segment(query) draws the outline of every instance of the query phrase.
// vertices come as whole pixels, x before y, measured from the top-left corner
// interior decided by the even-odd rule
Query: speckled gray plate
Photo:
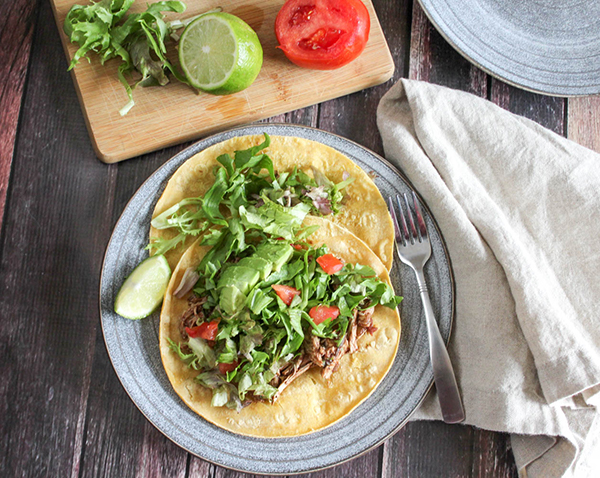
[[[511,84],[539,93],[561,96],[600,94],[600,1],[594,0],[419,0],[428,17],[447,41],[465,57],[489,73]]]
[[[291,474],[311,471],[335,465],[355,457],[376,446],[400,428],[420,403],[431,386],[433,377],[430,367],[426,327],[414,274],[404,266],[394,266],[392,277],[395,287],[404,297],[401,310],[402,325],[401,342],[393,367],[375,392],[351,414],[324,430],[296,438],[274,439],[259,439],[233,434],[217,427],[198,416],[183,403],[172,389],[162,365],[158,345],[158,314],[142,321],[130,321],[117,316],[113,311],[114,298],[124,279],[147,254],[144,248],[147,242],[152,211],[170,176],[187,159],[207,147],[235,136],[263,133],[301,137],[318,141],[339,150],[353,160],[366,171],[375,174],[375,182],[385,197],[410,190],[404,177],[382,158],[351,141],[320,130],[285,124],[260,124],[231,130],[205,139],[178,154],[159,169],[142,185],[126,207],[114,230],[106,251],[101,279],[100,302],[102,327],[108,352],[116,372],[127,393],[147,419],[170,439],[193,454],[219,465],[247,472],[269,474]],[[433,255],[426,268],[427,280],[442,334],[447,339],[450,333],[454,310],[454,288],[451,268],[442,237],[426,207],[426,218],[432,241]]]

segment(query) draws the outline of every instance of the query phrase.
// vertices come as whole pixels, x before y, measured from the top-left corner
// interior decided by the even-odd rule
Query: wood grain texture
[[[38,0],[14,0],[0,3],[0,146],[0,230],[3,222],[6,197],[9,180],[18,120],[21,107],[23,90],[30,53]]]
[[[33,43],[29,75],[14,155],[12,176],[4,227],[0,266],[0,364],[2,379],[0,383],[0,476],[78,476],[81,441],[96,338],[99,272],[109,229],[98,226],[109,223],[114,182],[113,171],[92,158],[93,154],[69,76],[57,63],[56,51],[60,46],[48,4],[42,1]]]
[[[568,120],[568,138],[576,142],[597,152],[600,152],[600,96],[587,96],[589,97],[568,98]]]
[[[94,146],[99,158],[110,163],[136,156],[167,146],[198,138],[202,135],[300,108],[379,84],[389,79],[393,72],[393,62],[370,0],[364,0],[371,14],[371,31],[367,47],[358,59],[338,70],[318,71],[300,68],[288,61],[281,50],[276,49],[277,43],[274,32],[275,18],[284,0],[254,0],[250,6],[246,0],[232,0],[223,5],[225,11],[239,16],[255,29],[263,46],[264,54],[263,68],[254,84],[244,91],[229,96],[216,96],[204,93],[196,94],[186,85],[173,81],[164,87],[139,89],[134,92],[135,107],[123,118],[117,112],[127,101],[125,92],[115,75],[119,60],[109,61],[103,67],[94,57],[89,65],[83,60],[73,71],[74,81],[82,104]],[[189,1],[184,17],[190,17],[221,5],[220,0]],[[55,8],[57,25],[61,25],[74,0],[51,0]],[[70,59],[77,47],[69,42],[61,27],[61,37]],[[131,12],[145,9],[145,2],[139,1],[131,8]]]
[[[396,80],[407,73],[410,31],[410,1],[380,1],[375,3],[376,11],[385,30],[388,42],[392,46],[393,60],[396,66],[394,75],[391,80],[379,86],[320,104],[318,128],[338,134],[355,141],[381,155],[383,150],[376,122],[376,111],[380,99]]]
[[[411,30],[409,78],[437,84],[444,86],[469,92],[482,97],[487,97],[487,75],[470,63],[450,46],[435,29],[416,0],[413,4],[412,26]]]
[[[40,2],[39,13],[33,0],[0,3],[0,52],[13,63],[1,62],[2,104],[14,105],[1,111],[0,159],[12,158],[12,173],[0,247],[0,435],[0,476],[147,477],[254,478],[249,475],[225,469],[198,459],[171,443],[143,417],[121,387],[108,358],[99,326],[98,283],[103,253],[111,231],[128,199],[154,170],[187,145],[182,144],[108,167],[96,161],[65,61],[59,37],[48,2]],[[600,149],[600,129],[596,112],[600,106],[599,98],[579,98],[566,101],[526,93],[491,79],[464,60],[434,31],[417,4],[412,15],[411,0],[374,0],[374,5],[389,43],[396,68],[394,80],[406,75],[475,93],[589,147]],[[457,477],[517,477],[508,436],[465,426],[451,426],[436,422],[411,422],[384,445],[356,459],[328,470],[312,473],[302,478],[356,477],[381,478],[446,476]],[[381,154],[381,145],[374,117],[379,100],[393,81],[349,96],[276,116],[272,120],[318,126],[355,140]],[[26,85],[24,52],[33,39]],[[19,126],[15,137],[16,120],[22,102]]]
[[[494,78],[491,77],[490,100],[501,107],[509,111],[518,115],[523,116],[536,122],[560,135],[565,135],[566,130],[564,118],[565,118],[566,99],[562,98],[552,97],[529,92],[514,87]]]

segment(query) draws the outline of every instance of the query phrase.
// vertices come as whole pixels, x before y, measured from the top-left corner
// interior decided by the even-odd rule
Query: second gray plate
[[[159,314],[140,321],[129,321],[115,314],[113,310],[114,298],[125,278],[148,253],[143,249],[147,243],[152,211],[169,178],[182,163],[201,150],[235,136],[263,133],[302,137],[323,143],[341,151],[374,177],[375,182],[385,197],[411,191],[407,181],[394,167],[370,151],[344,138],[316,129],[284,124],[260,124],[236,129],[215,135],[199,142],[177,155],[156,171],[139,189],[126,207],[116,225],[106,251],[101,278],[100,303],[102,327],[108,353],[119,379],[132,400],[149,421],[174,442],[199,457],[225,467],[252,473],[271,474],[290,474],[307,472],[335,465],[355,457],[378,445],[401,427],[421,402],[432,384],[433,376],[429,360],[427,333],[417,284],[413,272],[406,267],[396,264],[392,271],[392,280],[396,291],[404,296],[400,312],[402,325],[400,346],[392,368],[372,395],[349,415],[326,429],[300,437],[277,439],[260,439],[233,434],[206,421],[187,407],[174,392],[163,368],[160,356],[158,334]],[[452,325],[454,310],[454,287],[451,267],[443,239],[432,216],[425,206],[424,212],[432,243],[433,254],[426,268],[426,276],[435,312],[444,338],[448,339]]]
[[[419,0],[426,14],[442,35],[465,57],[489,73],[511,84],[539,93],[561,96],[600,94],[600,2],[591,0]]]

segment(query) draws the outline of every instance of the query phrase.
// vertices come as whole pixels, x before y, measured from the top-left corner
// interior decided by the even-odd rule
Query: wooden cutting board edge
[[[291,111],[299,107],[295,107],[291,110],[282,103],[282,108],[269,111],[269,114],[259,114],[247,116],[241,121],[229,121],[195,133],[175,137],[171,140],[166,140],[155,147],[149,148],[140,147],[132,148],[122,154],[116,154],[105,152],[95,136],[90,122],[80,86],[73,69],[70,73],[76,92],[93,149],[98,159],[107,164],[113,164],[118,162],[189,141],[198,140],[213,134]],[[365,85],[354,88],[350,88],[346,91],[338,91],[315,102],[305,104],[302,108],[307,107],[347,95],[382,84],[392,78],[395,71],[395,64],[384,33],[383,35],[385,48],[388,64],[388,69],[375,76]],[[63,29],[55,3],[50,1],[51,6],[67,62],[67,68],[70,61],[70,54],[68,48],[70,42]],[[371,19],[372,23],[376,23],[376,27],[382,30],[378,17],[375,13]],[[374,9],[371,0],[366,0],[370,5]]]

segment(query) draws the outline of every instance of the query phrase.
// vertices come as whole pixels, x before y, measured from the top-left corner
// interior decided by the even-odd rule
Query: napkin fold
[[[466,93],[418,81],[402,80],[383,97],[378,108],[377,119],[387,159],[396,164],[421,194],[440,226],[452,261],[456,286],[456,318],[449,348],[464,402],[467,424],[491,430],[511,433],[512,448],[520,475],[535,478],[600,476],[600,313],[600,156],[526,119],[507,112],[488,101]],[[412,419],[442,419],[436,395],[430,395]]]

